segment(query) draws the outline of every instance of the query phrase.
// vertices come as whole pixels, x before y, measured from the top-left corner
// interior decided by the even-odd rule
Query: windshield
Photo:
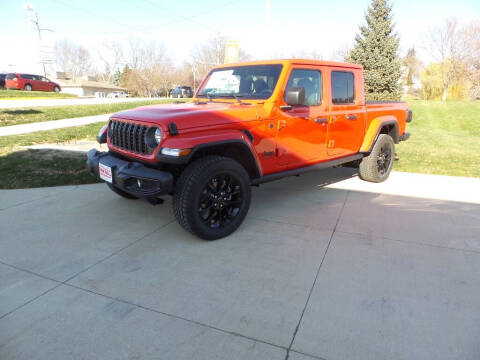
[[[212,71],[207,78],[206,82],[200,90],[198,96],[214,98],[223,97],[235,97],[249,99],[268,99],[272,94],[278,80],[283,65],[277,65],[267,65],[241,66],[229,68],[224,68]]]

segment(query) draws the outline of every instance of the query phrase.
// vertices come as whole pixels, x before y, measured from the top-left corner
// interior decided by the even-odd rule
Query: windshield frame
[[[228,66],[217,67],[212,69],[207,75],[197,90],[195,94],[195,98],[207,99],[208,101],[217,100],[223,101],[226,100],[228,101],[233,99],[234,101],[238,98],[245,102],[251,101],[264,102],[272,98],[278,88],[284,67],[284,63],[269,63],[265,64],[255,64]],[[241,94],[231,93],[233,94],[222,93],[216,96],[209,96],[206,94],[201,94],[208,82],[214,72],[221,71],[236,69],[240,68],[255,67],[261,67],[263,66],[265,67],[270,66],[274,66],[279,68],[278,76],[272,90],[272,93],[267,98],[246,97]]]

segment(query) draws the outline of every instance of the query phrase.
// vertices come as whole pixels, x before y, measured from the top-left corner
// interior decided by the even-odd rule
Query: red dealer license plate
[[[112,172],[111,167],[105,165],[101,163],[99,163],[99,172],[100,178],[110,183],[114,182],[113,181],[112,176]]]

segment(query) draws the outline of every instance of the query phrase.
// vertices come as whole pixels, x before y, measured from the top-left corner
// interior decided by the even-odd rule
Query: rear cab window
[[[287,84],[286,89],[294,87],[301,87],[305,88],[305,106],[314,106],[322,104],[322,75],[320,70],[306,69],[293,69],[291,73]],[[286,97],[286,90],[284,95]]]
[[[331,74],[332,98],[332,103],[334,104],[343,105],[354,104],[355,102],[354,75],[353,72],[347,71],[332,71]]]

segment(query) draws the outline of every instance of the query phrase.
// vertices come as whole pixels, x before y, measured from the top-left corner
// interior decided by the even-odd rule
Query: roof
[[[81,87],[84,88],[92,88],[107,89],[115,91],[125,91],[126,89],[122,87],[106,83],[99,82],[97,81],[83,80],[75,81],[75,82],[71,80],[57,79],[57,81],[61,83],[62,87],[67,88]]]
[[[361,65],[350,63],[329,61],[309,59],[277,59],[273,60],[249,61],[243,62],[233,63],[217,65],[213,68],[221,68],[239,66],[257,65],[278,64],[282,64],[284,65],[289,64],[306,65],[329,66],[341,67],[350,68],[362,69]]]

